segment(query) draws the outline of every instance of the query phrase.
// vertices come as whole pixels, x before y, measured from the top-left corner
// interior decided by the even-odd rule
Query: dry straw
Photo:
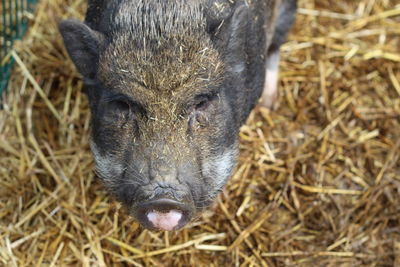
[[[282,50],[279,108],[274,111],[256,109],[242,129],[240,162],[234,175],[214,206],[204,213],[187,228],[177,233],[151,232],[141,229],[105,191],[101,183],[94,178],[92,158],[88,148],[89,120],[88,104],[78,76],[64,49],[56,24],[63,18],[82,18],[85,0],[41,0],[32,19],[29,33],[11,54],[16,63],[0,119],[0,266],[122,266],[195,266],[400,266],[400,4],[395,0],[324,1],[301,0],[296,26]]]

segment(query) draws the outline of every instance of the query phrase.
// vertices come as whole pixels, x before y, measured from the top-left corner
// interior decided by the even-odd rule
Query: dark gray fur
[[[162,196],[190,203],[198,210],[208,206],[226,181],[232,171],[238,149],[238,132],[263,91],[266,58],[271,51],[276,51],[284,41],[294,19],[296,0],[234,0],[89,0],[85,23],[72,20],[61,22],[60,27],[68,52],[83,77],[86,85],[92,112],[92,146],[99,171],[108,189],[133,211],[139,202]]]

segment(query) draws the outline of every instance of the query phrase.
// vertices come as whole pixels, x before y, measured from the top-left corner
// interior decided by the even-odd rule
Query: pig
[[[89,0],[85,21],[65,20],[60,23],[59,28],[69,55],[83,78],[91,112],[91,138],[90,145],[96,165],[96,172],[110,193],[126,206],[129,213],[144,227],[151,230],[177,230],[183,227],[212,203],[231,175],[237,161],[239,129],[257,103],[269,107],[275,102],[278,74],[279,50],[294,20],[297,0]]]

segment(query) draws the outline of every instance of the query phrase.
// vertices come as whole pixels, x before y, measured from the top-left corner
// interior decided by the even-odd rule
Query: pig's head
[[[172,4],[166,1],[127,1],[122,4],[108,7],[107,15],[102,15],[100,26],[94,29],[83,23],[72,20],[62,21],[60,28],[68,52],[85,81],[92,114],[92,131],[91,148],[95,159],[98,175],[112,194],[128,207],[134,217],[145,227],[150,229],[175,230],[184,226],[198,212],[210,204],[229,178],[236,161],[238,125],[231,96],[234,91],[232,77],[240,77],[245,60],[242,53],[235,52],[243,45],[240,40],[245,13],[242,9],[234,11],[224,29],[226,38],[218,44],[214,39],[215,26],[210,26],[200,4],[185,4],[186,1],[176,1]]]

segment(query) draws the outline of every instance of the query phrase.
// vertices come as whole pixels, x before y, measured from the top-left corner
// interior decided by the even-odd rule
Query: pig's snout
[[[191,219],[193,215],[193,204],[189,202],[180,202],[172,199],[166,198],[159,198],[144,202],[137,205],[134,211],[134,214],[138,221],[145,227],[152,230],[164,230],[168,231],[177,230],[181,228],[187,224]]]

